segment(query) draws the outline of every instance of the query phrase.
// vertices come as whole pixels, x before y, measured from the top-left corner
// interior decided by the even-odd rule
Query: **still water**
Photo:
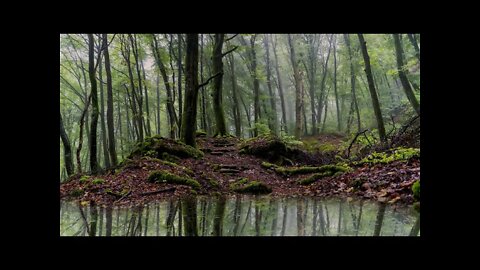
[[[82,206],[77,202],[60,201],[60,236],[230,236],[420,236],[420,214],[410,207],[402,207],[368,201],[359,201],[343,199],[299,198],[272,198],[268,196],[237,196],[235,197],[192,197],[181,199],[172,199],[129,208],[109,208],[90,206]]]

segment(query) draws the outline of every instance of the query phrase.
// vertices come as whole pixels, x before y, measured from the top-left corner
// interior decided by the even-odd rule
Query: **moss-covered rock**
[[[145,138],[143,142],[140,142],[136,144],[134,149],[128,158],[132,158],[138,156],[152,156],[157,157],[162,159],[166,155],[162,153],[175,156],[179,158],[187,158],[191,157],[196,158],[200,158],[204,156],[203,152],[195,148],[178,141],[161,137],[157,135],[156,136],[150,137]]]
[[[420,180],[417,180],[412,186],[412,190],[414,198],[419,200],[420,198]]]
[[[197,136],[195,137],[206,137],[207,135],[207,133],[203,130],[197,130],[195,135]]]
[[[283,162],[287,161],[296,155],[301,152],[298,148],[293,145],[290,145],[279,137],[272,135],[263,135],[246,140],[241,143],[239,152],[243,154],[247,154],[255,156],[266,159],[270,161],[274,161]]]
[[[272,189],[267,185],[259,181],[250,181],[246,178],[241,178],[236,182],[229,187],[234,191],[238,193],[259,194],[267,194],[272,192]]]
[[[96,185],[105,183],[105,180],[100,178],[97,178],[93,180],[92,183],[93,184],[95,184]]]
[[[301,185],[308,185],[317,181],[323,178],[328,176],[332,176],[334,174],[330,171],[325,171],[327,172],[320,173],[316,173],[310,176],[300,180],[297,182]]]
[[[320,173],[329,171],[332,175],[337,172],[346,172],[351,169],[350,168],[346,166],[336,165],[322,165],[324,166],[316,167],[311,167],[307,166],[299,167],[293,167],[289,168],[277,166],[274,170],[278,173],[286,176],[302,174],[315,173]]]
[[[167,161],[174,163],[179,163],[181,159],[179,157],[172,155],[168,154],[170,153],[164,152],[162,153],[161,154],[161,159]]]
[[[395,161],[404,160],[408,160],[414,158],[420,158],[420,148],[407,148],[399,147],[397,148],[391,149],[384,152],[374,152],[369,155],[358,162],[354,162],[355,165],[370,164],[387,164]]]
[[[262,161],[261,166],[268,169],[273,169],[279,167],[278,165],[267,162],[263,162]]]
[[[148,181],[150,182],[165,183],[173,184],[184,185],[190,186],[194,188],[200,188],[201,186],[198,181],[186,176],[179,176],[163,170],[160,170],[156,171],[152,171],[148,177]]]

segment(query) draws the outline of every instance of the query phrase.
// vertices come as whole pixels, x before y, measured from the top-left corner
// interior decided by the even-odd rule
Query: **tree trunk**
[[[254,92],[254,124],[255,122],[254,131],[254,137],[258,136],[258,132],[257,125],[258,124],[261,117],[260,106],[259,91],[259,82],[257,74],[257,61],[256,57],[255,44],[256,34],[253,34],[250,40],[251,52],[250,50],[252,63],[251,64],[251,75],[253,80]]]
[[[213,94],[212,92],[213,100],[213,106],[215,115],[216,129],[215,134],[221,136],[227,135],[225,120],[225,118],[222,101],[222,93],[223,77],[224,69],[223,71],[222,51],[224,40],[224,34],[215,34],[214,38],[215,42],[213,46],[213,74],[221,74],[213,79]]]
[[[98,103],[97,87],[97,83],[95,74],[94,51],[94,41],[93,34],[88,34],[89,52],[89,76],[91,85],[92,107],[92,118],[90,132],[90,142],[89,146],[90,152],[90,166],[91,172],[95,174],[98,172],[97,151],[97,128],[99,112]]]
[[[398,34],[393,34],[393,35],[395,46],[396,55],[398,72],[399,76],[401,82],[406,95],[409,101],[414,109],[419,116],[420,114],[420,106],[411,87],[407,77],[404,69],[403,56],[403,49]]]
[[[155,35],[152,35],[152,41],[151,46],[154,56],[157,65],[160,71],[165,85],[167,96],[167,104],[166,104],[170,126],[170,138],[175,138],[175,125],[178,121],[173,104],[172,92],[166,71],[166,69],[161,59],[160,53],[159,51],[158,42]]]
[[[195,147],[196,145],[195,139],[196,123],[198,92],[198,34],[187,34],[186,66],[186,74],[185,97],[184,110],[181,128],[181,137],[183,142],[188,145]]]
[[[144,83],[145,105],[146,112],[147,116],[146,121],[145,128],[147,136],[152,136],[151,133],[152,135],[150,120],[149,100],[148,97],[148,91],[146,83],[146,76],[143,62],[141,59],[140,64],[141,66]]]
[[[280,96],[282,112],[282,121],[283,129],[286,134],[288,134],[288,131],[286,121],[286,111],[284,98],[282,81],[281,80],[281,76],[279,71],[279,67],[277,54],[276,47],[276,42],[272,42],[273,51],[275,59],[275,68],[277,77],[279,94]]]
[[[235,131],[236,136],[239,138],[241,137],[241,119],[239,105],[238,98],[236,77],[235,73],[234,60],[233,54],[230,54],[227,60],[229,64],[230,68],[231,79],[232,85],[233,110],[234,117]]]
[[[381,140],[384,144],[386,141],[386,134],[381,111],[376,90],[375,88],[370,65],[370,61],[368,53],[367,48],[366,42],[362,34],[358,34],[358,36],[365,64],[365,70],[368,82],[370,93],[372,100],[372,104],[374,108],[374,112],[376,117],[379,134]]]
[[[100,91],[100,118],[101,122],[102,142],[102,146],[104,158],[104,165],[107,169],[111,166],[110,163],[108,149],[107,135],[106,128],[105,120],[104,101],[104,97],[102,73],[103,73],[102,66],[102,61],[100,58],[99,67],[98,65],[99,69],[98,75],[99,73]]]
[[[105,62],[105,66],[107,81],[107,120],[108,142],[108,146],[110,158],[110,162],[111,162],[113,166],[116,166],[118,162],[117,158],[115,138],[114,131],[113,100],[112,79],[110,61],[107,40],[107,34],[103,34],[103,45]]]
[[[271,70],[270,65],[269,44],[269,36],[268,34],[264,34],[264,40],[263,38],[265,50],[266,71],[267,87],[269,93],[269,97],[271,109],[271,117],[270,117],[273,128],[273,132],[275,135],[278,134],[278,124],[277,122],[278,120],[276,108],[276,98],[275,93],[272,89],[271,82]]]
[[[385,210],[386,208],[386,204],[384,203],[380,203],[379,205],[379,209],[377,213],[375,225],[373,236],[380,236],[381,229],[384,217]]]
[[[298,64],[296,58],[294,46],[291,35],[288,33],[288,42],[290,49],[290,58],[292,65],[294,74],[295,86],[296,91],[295,92],[295,137],[300,140],[302,128],[302,108],[303,104],[302,99],[302,94],[303,90],[302,88],[301,75],[298,69]]]
[[[419,61],[420,61],[420,50],[417,42],[414,36],[412,35],[414,34],[407,34],[409,40],[412,44],[415,50],[416,54],[415,54]]]
[[[205,92],[205,88],[206,87],[202,86],[201,91],[201,103],[202,107],[201,108],[202,112],[201,117],[201,127],[203,131],[207,132],[208,130],[207,126],[206,113],[206,105]],[[203,34],[201,34],[201,39],[200,66],[200,77],[201,81],[204,81],[203,70],[204,59],[203,48]]]
[[[214,220],[213,229],[213,236],[222,236],[223,234],[223,222],[225,209],[226,203],[226,197],[224,196],[219,196],[216,205]]]
[[[129,34],[130,41],[131,41],[134,58],[135,62],[135,66],[138,80],[138,94],[134,89],[133,92],[134,92],[133,96],[138,105],[138,115],[136,115],[137,122],[137,126],[139,131],[139,136],[138,141],[143,141],[144,137],[144,131],[143,108],[142,85],[142,78],[140,73],[139,60],[139,56],[136,36],[134,33],[133,35]]]
[[[156,132],[159,136],[161,131],[160,127],[161,123],[160,118],[160,97],[160,90],[159,86],[160,80],[159,76],[157,73],[156,82],[156,101],[157,105],[156,112],[157,112],[156,117]]]
[[[318,105],[317,111],[318,115],[317,117],[318,127],[320,130],[320,126],[322,119],[322,114],[324,102],[325,95],[325,83],[328,70],[327,69],[332,46],[333,35],[332,35],[329,42],[329,46],[325,63],[323,65],[323,71],[322,78],[320,86],[320,91]]]
[[[182,106],[183,102],[182,97],[182,52],[182,45],[181,38],[182,38],[181,34],[177,34],[178,44],[178,54],[177,58],[178,76],[178,93],[179,115],[179,119],[183,119],[182,114],[183,113]],[[179,125],[179,130],[181,130],[181,125],[184,123],[180,122]]]
[[[341,118],[340,111],[338,94],[337,87],[337,54],[336,50],[337,48],[336,39],[335,37],[335,41],[333,49],[334,49],[334,91],[336,104],[337,120],[337,129],[340,133],[341,129]]]
[[[74,174],[74,168],[73,164],[72,155],[71,145],[69,139],[65,130],[61,114],[60,112],[60,135],[64,148],[64,160],[67,173],[68,177]]]

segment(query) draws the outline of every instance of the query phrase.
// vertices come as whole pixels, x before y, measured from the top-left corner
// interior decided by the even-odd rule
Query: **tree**
[[[403,49],[400,41],[399,34],[393,34],[394,41],[395,45],[396,56],[398,72],[399,77],[406,95],[409,101],[414,109],[419,116],[420,114],[420,106],[411,87],[405,71],[404,69],[403,56]]]
[[[64,126],[61,113],[60,114],[60,135],[64,148],[64,160],[67,173],[68,177],[74,174],[74,170],[72,157],[72,153],[70,141],[66,132]]]
[[[92,118],[90,130],[90,139],[89,143],[90,153],[90,168],[92,173],[98,173],[97,148],[97,128],[99,112],[98,104],[97,85],[95,73],[95,68],[96,70],[94,59],[94,39],[93,34],[88,34],[88,44],[89,48],[88,52],[89,58],[89,67],[88,71],[90,80],[91,87],[92,105],[92,112],[91,116]]]
[[[267,80],[267,86],[270,97],[271,112],[272,112],[270,117],[273,129],[273,133],[277,135],[277,132],[278,126],[277,121],[276,100],[275,93],[272,89],[271,82],[271,71],[270,64],[269,43],[269,36],[268,34],[264,34],[264,38],[263,38],[265,50],[265,64]]]
[[[302,126],[302,116],[301,118],[303,103],[303,94],[302,96],[303,91],[301,73],[299,72],[298,65],[296,58],[294,46],[291,35],[288,33],[288,42],[290,49],[290,57],[293,69],[294,74],[295,86],[296,91],[295,94],[295,132],[295,136],[298,140],[301,136]]]
[[[385,143],[386,141],[386,135],[382,115],[380,108],[380,105],[375,87],[370,64],[370,60],[365,39],[364,40],[363,34],[358,34],[361,49],[365,64],[365,72],[367,77],[369,90],[370,92],[373,107],[377,122],[378,132],[379,132],[380,140]]]
[[[187,34],[186,63],[186,71],[185,78],[186,82],[185,87],[185,99],[183,116],[181,128],[181,139],[186,144],[195,147],[196,143],[195,142],[196,120],[198,92],[199,87],[198,82],[198,34]]]
[[[336,104],[337,120],[337,129],[340,133],[341,129],[341,119],[339,101],[337,87],[337,47],[336,34],[335,36],[335,40],[333,50],[334,48],[334,91]]]
[[[277,85],[279,92],[281,102],[282,114],[282,121],[283,129],[286,134],[288,134],[288,131],[286,121],[286,112],[284,95],[283,91],[283,87],[281,79],[281,75],[279,69],[278,59],[276,47],[276,41],[272,43],[273,51],[275,59],[275,67],[277,78],[278,83]]]
[[[355,75],[354,62],[351,49],[350,42],[349,34],[344,34],[344,37],[345,43],[347,47],[349,57],[350,65],[350,78],[352,93],[352,103],[355,107],[355,108],[357,115],[357,129],[359,133],[361,130],[361,124],[360,115],[355,89],[355,85],[356,79]]]
[[[420,51],[419,46],[413,34],[407,34],[409,40],[413,46],[415,50],[415,55],[418,59],[420,62]]]
[[[113,105],[113,97],[112,80],[110,59],[107,40],[107,34],[103,34],[102,39],[103,37],[103,45],[105,62],[105,66],[107,81],[107,119],[108,141],[108,146],[110,157],[111,165],[116,166],[118,162],[117,157],[115,142],[114,126]]]
[[[214,38],[215,42],[213,48],[213,74],[219,74],[213,81],[213,106],[215,115],[216,129],[215,134],[221,136],[227,135],[222,99],[223,72],[223,63],[222,58],[223,56],[222,51],[224,40],[224,34],[215,34]]]

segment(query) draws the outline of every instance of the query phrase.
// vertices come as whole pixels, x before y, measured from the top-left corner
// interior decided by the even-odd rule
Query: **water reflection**
[[[420,235],[420,215],[411,208],[393,207],[387,204],[364,201],[353,201],[342,199],[294,198],[271,198],[267,196],[239,196],[233,197],[218,196],[213,198],[192,196],[181,199],[175,199],[127,208],[98,207],[93,204],[83,205],[77,202],[61,202],[60,211],[60,236],[66,236],[416,236]]]

